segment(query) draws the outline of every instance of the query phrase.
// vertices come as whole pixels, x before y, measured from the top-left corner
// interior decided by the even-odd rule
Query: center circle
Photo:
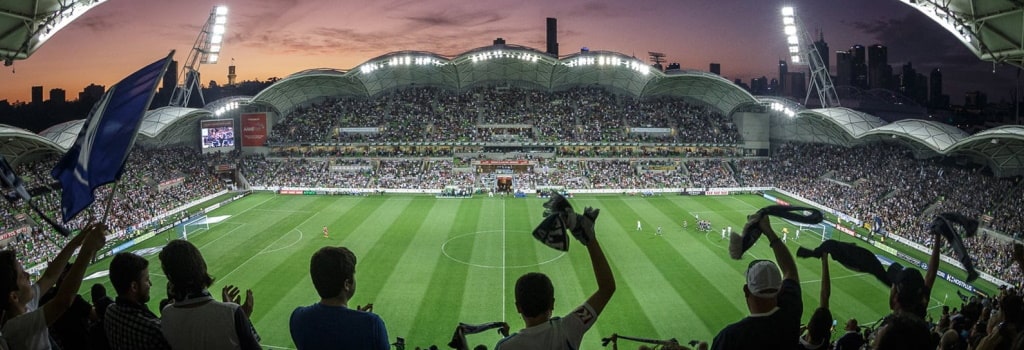
[[[540,243],[535,240],[530,231],[514,230],[488,230],[462,234],[450,238],[442,244],[441,250],[446,257],[454,261],[474,267],[487,268],[522,268],[538,266],[553,262],[564,256],[565,252],[545,247],[537,249]]]

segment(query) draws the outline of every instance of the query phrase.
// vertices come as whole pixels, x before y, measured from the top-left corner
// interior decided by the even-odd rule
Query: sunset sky
[[[593,50],[615,51],[645,59],[648,51],[664,52],[669,62],[678,62],[685,68],[707,70],[710,61],[722,64],[722,74],[731,80],[777,75],[777,60],[788,57],[779,8],[792,5],[811,34],[823,29],[834,65],[834,52],[854,45],[886,44],[895,73],[908,60],[924,75],[939,66],[944,74],[944,89],[954,104],[962,104],[965,91],[980,90],[989,94],[989,102],[1009,99],[1016,75],[1016,68],[1000,65],[993,74],[993,64],[980,61],[950,34],[915,10],[896,0],[809,0],[784,2],[757,0],[647,0],[634,2],[597,0],[535,1],[380,0],[376,1],[327,0],[231,0],[220,2],[189,0],[109,0],[69,25],[29,58],[0,69],[0,100],[29,101],[31,86],[43,85],[46,100],[51,88],[63,88],[71,100],[89,83],[109,86],[140,67],[177,49],[175,59],[183,63],[212,7],[223,4],[229,6],[228,32],[219,64],[201,66],[203,84],[211,80],[226,84],[227,66],[234,57],[239,81],[286,76],[310,68],[350,69],[367,60],[394,51],[415,50],[454,55],[489,44],[499,36],[509,43],[545,49],[545,17],[557,17],[561,55],[573,53],[585,46]]]

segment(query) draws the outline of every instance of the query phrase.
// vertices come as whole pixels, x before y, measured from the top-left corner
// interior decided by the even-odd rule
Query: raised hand
[[[365,305],[357,305],[357,310],[359,311],[368,312],[372,312],[373,308],[373,304],[371,303],[369,303]]]

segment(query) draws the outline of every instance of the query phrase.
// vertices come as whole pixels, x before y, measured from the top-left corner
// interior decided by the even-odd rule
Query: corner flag
[[[173,56],[174,50],[166,57],[144,67],[111,87],[96,104],[83,125],[75,142],[53,169],[51,175],[61,183],[63,191],[62,206],[63,220],[67,222],[84,209],[93,203],[95,199],[93,191],[98,187],[118,180],[123,172],[125,162],[137,135],[138,128],[155,92],[156,88]]]

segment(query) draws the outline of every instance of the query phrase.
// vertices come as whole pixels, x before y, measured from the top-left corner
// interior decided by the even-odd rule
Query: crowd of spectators
[[[204,155],[195,149],[174,147],[162,149],[136,148],[130,155],[124,172],[116,187],[110,185],[99,188],[96,192],[96,202],[69,222],[61,222],[60,190],[49,190],[33,197],[33,202],[47,215],[72,230],[81,229],[90,219],[99,220],[106,218],[112,236],[108,238],[107,245],[113,245],[147,230],[144,224],[161,214],[226,188],[226,184],[215,175],[214,166],[221,164],[222,157],[235,158],[230,155]],[[24,226],[25,221],[16,219],[16,213],[22,213],[35,222],[29,235],[18,235],[7,244],[16,251],[27,266],[38,264],[53,256],[69,239],[59,235],[41,218],[21,204],[15,206],[6,202],[3,206],[2,223],[3,233]],[[35,161],[19,165],[16,170],[30,189],[50,186],[55,183],[48,174],[59,158],[52,156]],[[115,199],[110,201],[108,214],[108,198],[113,195]]]
[[[549,93],[515,87],[492,86],[478,88],[462,93],[431,87],[419,87],[396,90],[368,99],[355,98],[331,99],[297,109],[281,120],[273,129],[268,138],[269,145],[320,142],[340,142],[344,143],[430,141],[520,142],[539,141],[612,142],[632,141],[650,143],[700,143],[735,144],[740,140],[737,128],[728,118],[706,106],[694,104],[681,99],[663,98],[641,100],[611,93],[603,89],[583,87]]]
[[[773,186],[784,189],[872,224],[875,217],[880,218],[885,232],[905,238],[925,246],[932,245],[932,238],[927,229],[935,213],[956,212],[975,218],[992,217],[990,223],[983,225],[1018,239],[1024,230],[1019,220],[1007,219],[999,220],[1021,210],[1016,204],[1024,194],[1019,178],[999,179],[985,174],[981,168],[964,168],[955,164],[946,164],[939,160],[916,160],[907,149],[899,146],[876,144],[849,149],[841,147],[818,144],[784,144],[775,149],[771,160],[741,160],[737,162],[741,170],[739,179],[747,186]],[[976,253],[975,257],[981,270],[1016,285],[1022,281],[1019,270],[1011,267],[1012,262],[1008,253],[1011,240],[982,233],[978,238],[965,241],[969,250]]]

